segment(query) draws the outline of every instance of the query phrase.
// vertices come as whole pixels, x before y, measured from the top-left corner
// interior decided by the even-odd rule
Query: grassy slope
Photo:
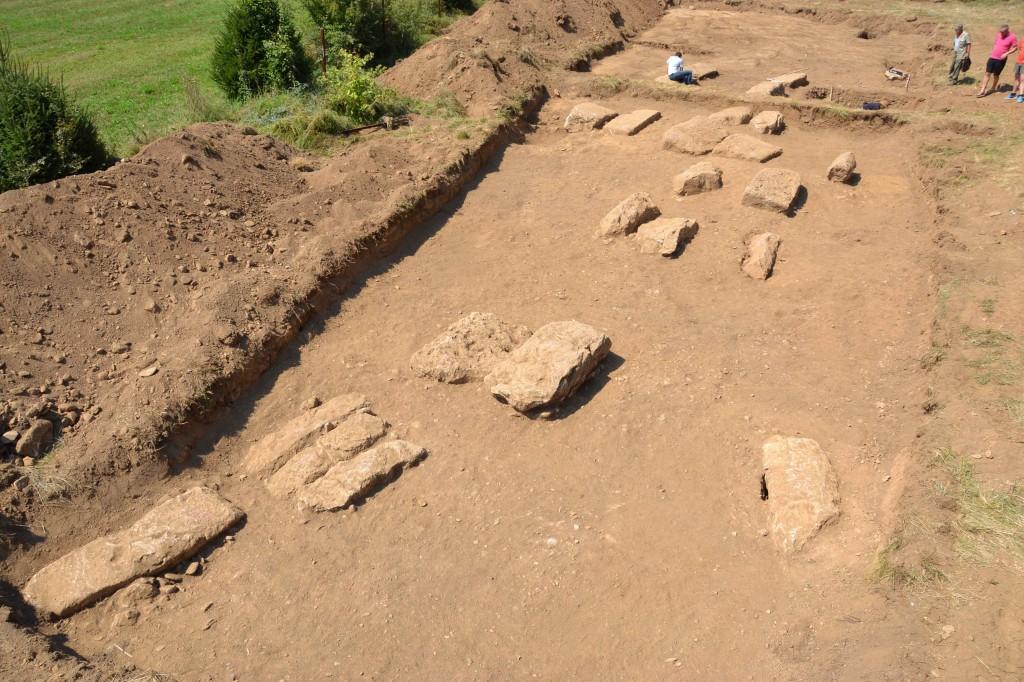
[[[7,30],[17,54],[63,78],[70,91],[95,114],[100,130],[117,154],[128,154],[136,148],[135,137],[147,138],[158,135],[186,122],[183,88],[183,79],[194,76],[211,96],[215,91],[208,69],[209,57],[229,0],[41,0],[0,0],[0,30]],[[295,11],[296,19],[305,18]]]

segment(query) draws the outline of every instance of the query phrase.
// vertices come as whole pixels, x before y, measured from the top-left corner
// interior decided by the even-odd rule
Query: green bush
[[[231,100],[244,99],[273,89],[287,89],[309,82],[312,69],[311,60],[302,47],[298,33],[290,17],[277,0],[240,0],[229,10],[221,33],[215,45],[212,63],[212,77]]]
[[[377,79],[383,71],[383,67],[370,67],[372,55],[361,56],[341,49],[337,54],[334,65],[329,67],[325,78],[322,96],[324,105],[330,110],[347,117],[359,123],[369,123],[377,121],[382,115],[401,112],[403,108],[395,93],[379,84]]]
[[[110,157],[88,115],[70,100],[62,83],[54,81],[41,71],[30,67],[12,55],[7,39],[0,39],[0,192],[48,181],[81,172],[91,172],[102,168],[110,161]]]

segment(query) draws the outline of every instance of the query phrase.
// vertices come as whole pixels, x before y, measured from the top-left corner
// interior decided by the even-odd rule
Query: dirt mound
[[[486,116],[516,104],[521,95],[545,83],[547,71],[569,67],[584,70],[591,58],[622,48],[625,40],[659,16],[666,3],[652,0],[495,0],[486,4],[471,17],[456,24],[448,34],[431,42],[389,71],[384,80],[403,93],[422,98],[432,98],[444,93],[453,93],[473,116]]]

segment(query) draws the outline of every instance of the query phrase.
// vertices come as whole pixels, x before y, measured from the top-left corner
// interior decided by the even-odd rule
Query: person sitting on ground
[[[1001,74],[1006,64],[1007,58],[1011,51],[1018,46],[1018,39],[1010,30],[1009,26],[1004,24],[1000,28],[996,38],[994,46],[987,63],[986,74],[981,89],[975,97],[984,97],[989,95],[997,89]]]
[[[668,78],[672,81],[688,85],[693,85],[693,75],[692,71],[684,70],[683,65],[683,60],[681,52],[677,52],[670,56],[667,61],[668,71]]]
[[[962,72],[964,69],[965,61],[969,63],[971,48],[971,41],[969,35],[964,29],[964,25],[960,24],[955,27],[955,35],[953,43],[953,47],[954,51],[953,60],[949,73],[949,81],[950,85],[954,85],[958,83]]]
[[[1007,100],[1019,103],[1024,103],[1024,52],[1019,43],[1007,55],[1011,55],[1016,52],[1018,55],[1014,69],[1014,75],[1015,81],[1014,88],[1008,96]]]

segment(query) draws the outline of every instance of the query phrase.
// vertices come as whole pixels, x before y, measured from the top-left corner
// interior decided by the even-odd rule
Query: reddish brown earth
[[[68,428],[48,497],[8,488],[6,515],[22,524],[3,563],[4,597],[36,640],[8,636],[0,676],[102,678],[155,669],[183,680],[531,677],[597,679],[1017,679],[1024,659],[1020,575],[1005,556],[982,566],[956,554],[957,500],[931,453],[951,446],[973,463],[983,485],[1000,489],[1020,478],[1021,427],[1003,405],[1023,393],[1012,345],[1001,381],[979,384],[979,350],[963,327],[1022,334],[1020,296],[1019,150],[991,181],[1011,191],[970,193],[957,177],[994,173],[964,138],[981,130],[973,112],[996,108],[929,85],[909,89],[887,84],[861,44],[878,42],[929,68],[945,58],[929,51],[932,29],[901,20],[872,20],[873,41],[843,38],[868,19],[705,7],[673,10],[645,34],[657,3],[616,3],[633,44],[582,73],[558,71],[586,46],[624,39],[611,15],[566,3],[497,2],[399,66],[389,77],[427,95],[450,87],[481,115],[544,81],[552,93],[523,138],[500,149],[477,179],[374,266],[359,258],[374,230],[484,144],[484,132],[462,143],[434,121],[366,140],[309,174],[289,166],[290,150],[221,126],[203,126],[162,142],[108,172],[0,197],[15,253],[4,305],[5,390],[32,387],[12,372],[28,361],[41,377],[68,371],[75,379],[42,395],[14,395],[13,410],[24,416],[37,401],[73,399],[101,407],[95,420]],[[128,526],[165,496],[202,482],[246,511],[245,526],[204,552],[199,575],[160,578],[178,591],[135,604],[117,595],[62,621],[35,624],[15,592],[43,565],[96,537]],[[304,411],[304,400],[364,393],[398,436],[425,446],[431,454],[353,510],[318,515],[272,496],[241,464],[250,446]],[[474,310],[535,329],[550,321],[576,319],[609,334],[613,353],[553,420],[520,417],[477,384],[447,385],[416,377],[409,358],[444,328]],[[771,544],[761,492],[761,444],[775,433],[816,439],[838,475],[841,516],[795,555],[783,555]],[[787,119],[784,134],[764,138],[784,151],[766,164],[664,151],[660,136],[674,124],[727,107],[766,75],[805,69],[811,85],[754,110],[778,108]],[[605,212],[635,191],[649,192],[665,216],[695,219],[700,231],[674,260],[640,253],[632,236],[604,242],[592,236]],[[656,108],[663,117],[633,137],[561,129],[572,106],[589,99],[621,112]],[[743,188],[764,166],[799,172],[805,190],[791,216],[742,205]],[[680,33],[723,73],[693,91],[658,85],[665,49]],[[764,282],[746,277],[739,266],[750,235],[768,231],[783,239],[773,276]],[[893,109],[866,120],[808,95],[811,87],[890,98]],[[724,189],[675,199],[672,178],[701,159],[722,168]],[[175,426],[199,385],[218,387],[210,419]],[[853,186],[827,181],[828,165],[843,151],[855,152],[861,177]],[[307,293],[348,261],[371,269],[332,280],[345,294],[315,297]],[[943,579],[891,581],[879,557],[913,576],[937,564]],[[91,663],[53,660],[43,639],[62,643]],[[295,299],[311,302],[312,323],[288,326]],[[524,45],[543,58],[541,70],[517,58]],[[936,163],[922,149],[953,149],[953,160]],[[146,295],[162,302],[157,315],[140,309]],[[205,166],[188,172],[179,163],[186,152]],[[751,25],[748,50],[730,49]],[[126,357],[109,351],[120,340],[132,342]],[[817,54],[823,36],[837,48]],[[576,33],[557,22],[571,15]]]

